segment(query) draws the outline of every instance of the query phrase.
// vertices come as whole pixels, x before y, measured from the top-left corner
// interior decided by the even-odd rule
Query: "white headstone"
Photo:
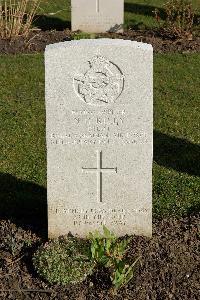
[[[84,32],[94,33],[107,32],[123,32],[124,10],[124,0],[71,0],[72,10],[72,31],[80,30]]]
[[[121,40],[100,39],[96,40],[85,40],[65,42],[47,46],[45,54],[46,74],[46,114],[48,195],[48,213],[49,237],[55,237],[69,232],[84,237],[95,229],[101,229],[103,224],[120,236],[127,234],[134,234],[151,236],[152,228],[152,173],[153,93],[152,77],[153,53],[151,45],[135,42]]]

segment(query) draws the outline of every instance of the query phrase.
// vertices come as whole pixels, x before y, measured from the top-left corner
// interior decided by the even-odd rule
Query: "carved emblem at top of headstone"
[[[77,94],[84,102],[91,105],[95,105],[99,106],[109,104],[114,102],[119,97],[123,90],[124,86],[124,77],[120,69],[113,63],[108,60],[102,56],[94,56],[89,62],[88,68],[85,72],[74,77],[74,87]]]

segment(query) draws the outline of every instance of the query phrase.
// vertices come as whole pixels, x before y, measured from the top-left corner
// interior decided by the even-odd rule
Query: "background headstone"
[[[72,31],[80,30],[84,32],[94,33],[107,32],[123,32],[124,12],[124,0],[71,0],[72,10]]]
[[[99,40],[85,40],[66,42],[47,46],[45,54],[46,75],[47,168],[48,174],[48,211],[49,237],[55,237],[70,232],[83,237],[95,229],[101,229],[103,224],[113,231],[119,236],[127,234],[135,234],[151,236],[152,228],[152,150],[153,128],[153,86],[152,82],[153,74],[153,53],[151,45],[123,40],[97,39]]]

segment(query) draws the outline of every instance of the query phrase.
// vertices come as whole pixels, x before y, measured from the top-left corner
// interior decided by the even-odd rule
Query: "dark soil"
[[[133,30],[128,30],[122,34],[112,33],[108,33],[95,35],[96,38],[116,38],[134,40],[136,41],[148,43],[153,45],[154,51],[156,53],[178,52],[182,53],[193,52],[200,52],[200,36],[196,36],[188,38],[176,39],[173,37],[167,37],[158,32],[151,30],[142,31],[140,30],[135,31]],[[74,38],[74,34],[70,30],[58,31],[53,31],[35,31],[31,32],[27,38],[19,37],[11,41],[2,39],[0,39],[0,53],[12,54],[23,53],[44,52],[46,45],[65,41],[70,40]]]
[[[32,266],[32,257],[33,253],[41,242],[39,238],[30,232],[22,230],[9,222],[0,222],[0,299],[58,299],[62,300],[66,299],[73,300],[110,300],[114,299],[127,300],[167,300],[171,299],[182,300],[197,300],[200,296],[200,264],[199,247],[200,245],[198,224],[199,220],[199,215],[182,218],[178,220],[173,218],[160,221],[154,221],[153,228],[153,235],[152,239],[133,236],[128,255],[131,261],[140,256],[141,258],[134,277],[127,286],[118,291],[117,295],[113,295],[111,288],[108,274],[104,270],[100,270],[92,277],[87,279],[84,283],[77,285],[72,285],[64,287],[59,285],[50,285],[38,277]],[[23,241],[29,241],[26,245]]]

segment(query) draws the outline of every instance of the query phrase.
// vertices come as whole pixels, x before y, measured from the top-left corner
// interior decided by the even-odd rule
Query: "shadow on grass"
[[[200,176],[200,146],[192,143],[184,139],[173,137],[154,130],[154,161],[159,165],[176,170],[176,171],[186,173],[189,175]]]
[[[142,4],[130,3],[125,3],[125,12],[133,13],[136,14],[140,15],[149,16],[155,18],[155,11],[156,9],[159,13],[159,16],[161,20],[166,20],[167,16],[167,15],[164,8],[163,8],[152,6]],[[194,12],[194,25],[199,25],[200,23],[200,15],[195,13],[195,9]]]
[[[159,10],[160,16],[161,19],[165,20],[166,18],[166,14],[164,9],[153,6],[146,5],[142,4],[130,3],[125,3],[125,12],[127,12],[141,15],[154,17],[155,16],[154,12],[155,10]]]
[[[34,19],[33,25],[40,29],[44,31],[49,30],[56,30],[60,31],[64,30],[68,28],[69,30],[71,27],[71,22],[67,21],[65,21],[59,18],[42,15],[36,15]]]
[[[29,229],[43,236],[47,236],[47,192],[45,188],[33,183],[21,180],[9,174],[0,173],[0,184],[1,188],[0,199],[0,218],[5,220],[9,219],[12,222],[26,230]]]
[[[0,173],[0,184],[1,188],[0,197],[0,219],[8,219],[25,229],[30,229],[42,236],[47,236],[47,189],[34,183],[21,180],[9,174]],[[154,161],[158,164],[167,168],[173,169],[179,172],[183,172],[195,176],[200,176],[200,146],[191,143],[186,140],[170,136],[154,130]],[[195,212],[197,208],[194,205],[189,213]]]

